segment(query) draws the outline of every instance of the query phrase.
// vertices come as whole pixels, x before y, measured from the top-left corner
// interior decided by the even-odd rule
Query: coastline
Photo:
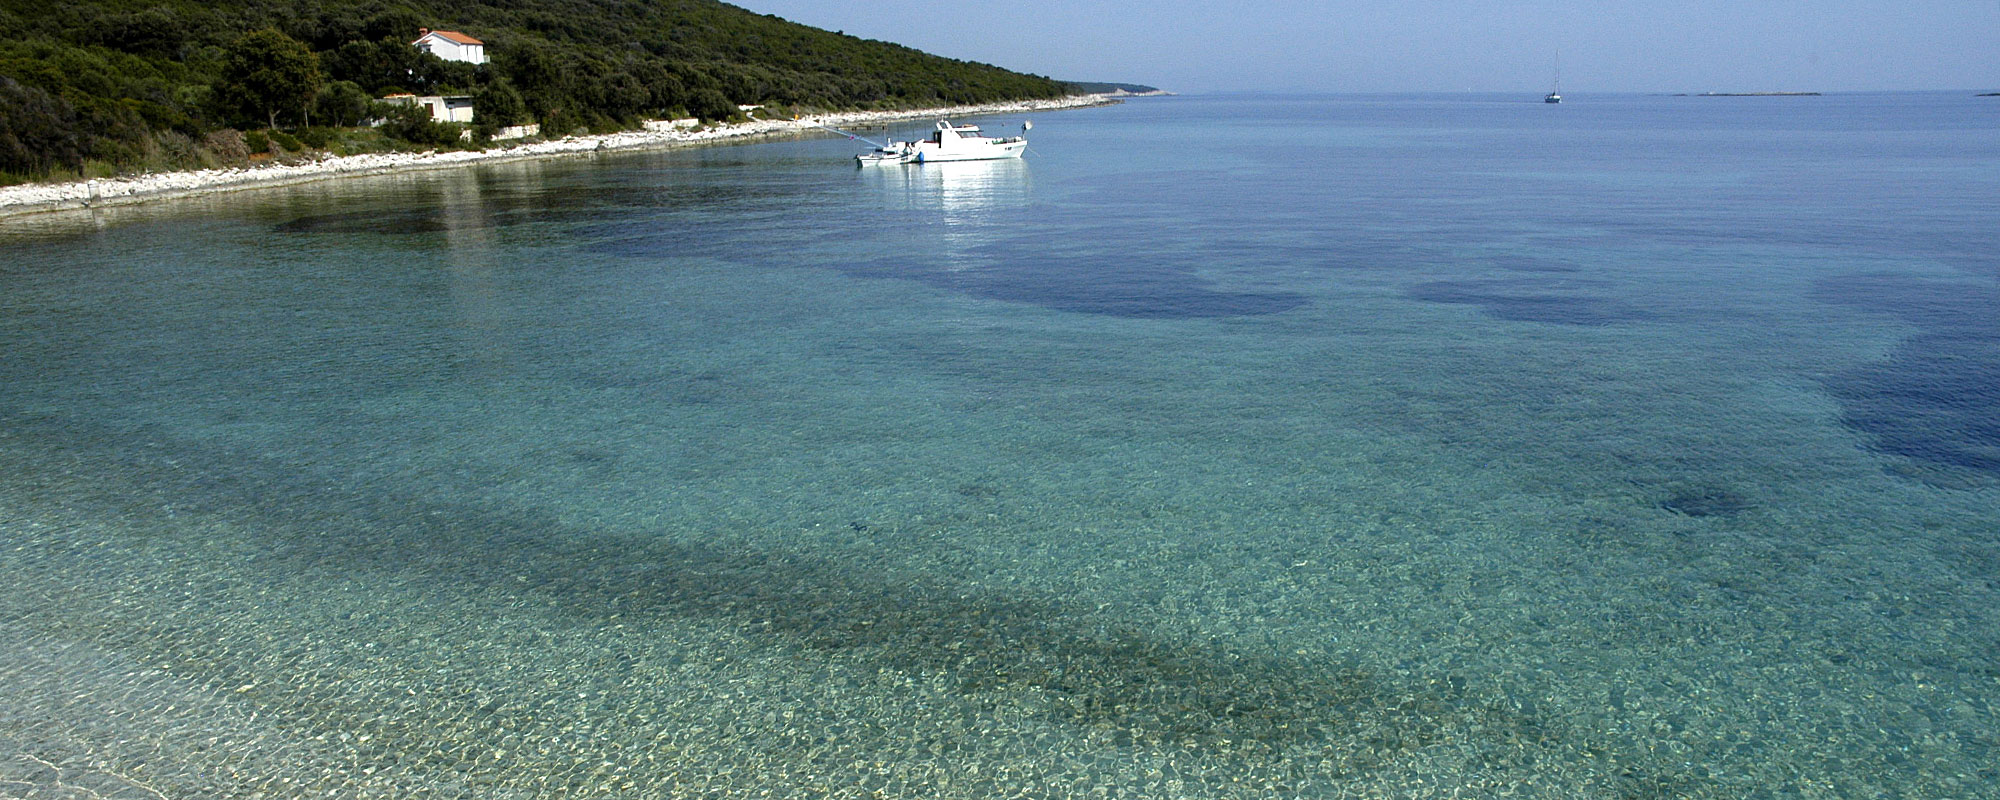
[[[807,123],[831,126],[928,118],[1071,109],[1115,104],[1122,101],[1112,95],[1090,94],[1062,98],[887,112],[838,112],[793,120],[756,120],[694,130],[619,132],[472,151],[371,154],[324,158],[301,164],[156,173],[120,178],[0,187],[0,217],[146,203],[225,192],[286,186],[339,178],[436,169],[519,160],[555,158],[619,150],[660,149],[708,144],[744,142],[782,134],[818,131]]]

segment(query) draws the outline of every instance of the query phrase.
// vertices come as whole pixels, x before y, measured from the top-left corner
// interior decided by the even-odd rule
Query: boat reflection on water
[[[860,180],[879,188],[881,210],[889,216],[906,222],[912,252],[930,252],[920,262],[949,273],[992,269],[991,254],[983,250],[1019,223],[1012,216],[1029,207],[1032,183],[1030,167],[1020,159],[934,163],[857,171]]]
[[[973,217],[992,210],[1025,205],[1029,198],[1031,181],[1028,165],[1020,159],[932,163],[856,171],[861,180],[880,189],[884,209],[938,213],[947,223],[976,221]]]

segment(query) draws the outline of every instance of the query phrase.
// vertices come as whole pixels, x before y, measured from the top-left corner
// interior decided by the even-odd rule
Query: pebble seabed
[[[10,586],[0,611],[0,796],[25,798],[1078,797],[1850,797],[1892,795],[1914,783],[1947,796],[1989,796],[1993,778],[1965,768],[1994,743],[1964,733],[1993,712],[1971,693],[1941,706],[1939,676],[1825,648],[1810,610],[1675,589],[1666,578],[1593,571],[1577,543],[1516,538],[1505,556],[1455,551],[1456,567],[1439,572],[1433,551],[1475,546],[1422,532],[1443,525],[1474,541],[1495,534],[1475,520],[1381,520],[1342,540],[1282,535],[1254,547],[1161,534],[1109,541],[1086,569],[1074,547],[1013,517],[991,486],[962,485],[963,520],[810,526],[783,537],[659,536],[545,514],[476,509],[415,494],[363,496],[289,477],[250,454],[233,458],[228,479],[178,453],[104,452],[27,427],[0,434],[0,470],[46,477],[30,497],[0,504]],[[1575,580],[1536,587],[1516,564],[1572,562]],[[1609,600],[1603,591],[1633,581],[1656,581],[1659,597]],[[1571,616],[1544,618],[1527,596],[1555,592]],[[1689,535],[1720,535],[1705,517],[1684,517]],[[1695,561],[1783,558],[1753,549]],[[1790,663],[1748,654],[1799,648]]]
[[[895,112],[854,112],[820,115],[798,122],[787,120],[760,120],[688,130],[635,131],[495,147],[489,150],[377,154],[324,158],[306,163],[149,174],[136,177],[0,187],[0,217],[17,214],[123,205],[239,190],[294,185],[337,178],[445,168],[473,164],[580,155],[606,151],[635,150],[736,142],[818,131],[803,122],[832,126],[939,117],[1060,110],[1109,104],[1120,101],[1107,95],[1080,95],[1052,100],[1024,101]]]

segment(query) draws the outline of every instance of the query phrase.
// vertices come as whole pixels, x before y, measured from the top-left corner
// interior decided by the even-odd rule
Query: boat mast
[[[1551,91],[1544,98],[1544,103],[1551,104],[1557,104],[1562,102],[1560,91],[1560,54],[1558,49],[1555,53],[1554,73]]]

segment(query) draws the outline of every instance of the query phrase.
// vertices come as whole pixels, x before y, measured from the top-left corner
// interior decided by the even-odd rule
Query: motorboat
[[[911,143],[911,154],[906,157],[906,163],[918,163],[1019,158],[1028,145],[1024,136],[997,138],[983,136],[979,127],[970,125],[954,125],[947,121],[939,121],[928,139]],[[1031,127],[1031,123],[1024,123],[1024,131]]]
[[[910,142],[889,141],[871,152],[857,155],[857,162],[863,166],[1020,158],[1028,144],[1025,136],[998,138],[985,136],[977,125],[956,125],[941,119],[927,139]],[[1031,129],[1033,123],[1023,122],[1023,131]]]

